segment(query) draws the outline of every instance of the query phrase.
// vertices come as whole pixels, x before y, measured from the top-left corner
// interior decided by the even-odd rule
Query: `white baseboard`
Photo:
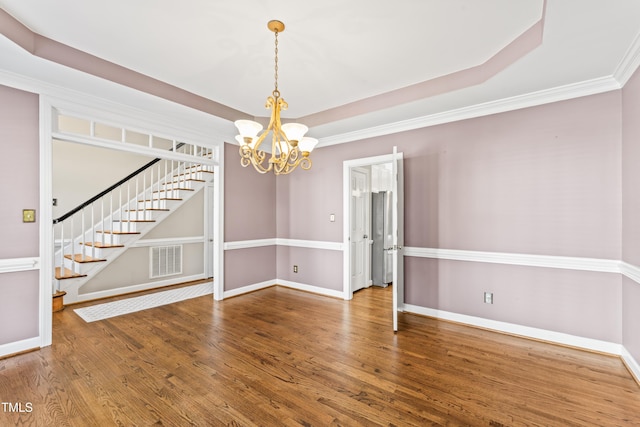
[[[272,286],[277,284],[276,280],[269,280],[262,282],[258,283],[227,291],[224,292],[224,298],[235,297],[247,293],[252,292]]]
[[[299,290],[318,294],[337,298],[344,299],[344,295],[343,291],[339,291],[300,283],[279,279],[276,279],[277,284],[290,288]]]
[[[636,382],[640,383],[640,365],[628,351],[623,345],[622,347],[622,352],[621,356],[625,364],[635,378]]]
[[[619,344],[598,340],[576,336],[568,334],[503,322],[428,308],[412,305],[404,304],[404,310],[408,312],[460,323],[520,336],[559,344],[578,348],[621,356],[623,347]]]
[[[225,298],[238,296],[247,293],[252,292],[272,286],[277,285],[289,288],[313,293],[325,296],[328,296],[343,299],[343,292],[305,284],[279,279],[274,279],[250,285],[224,292],[224,296]]]
[[[41,346],[41,341],[40,337],[35,337],[11,343],[0,345],[0,357],[7,356],[35,349],[39,349]]]
[[[192,281],[201,280],[206,278],[204,274],[195,275],[175,278],[166,280],[137,285],[121,287],[102,291],[92,292],[84,294],[78,294],[78,301],[70,301],[69,303],[83,302],[93,300],[130,293],[137,292],[173,285],[177,283],[184,283]]]

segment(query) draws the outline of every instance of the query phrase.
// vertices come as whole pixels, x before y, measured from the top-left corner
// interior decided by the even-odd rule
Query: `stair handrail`
[[[159,158],[155,158],[140,168],[96,195],[72,209],[58,218],[53,220],[53,224],[58,224],[78,212],[117,188],[136,176],[140,174],[163,159]],[[175,148],[178,149],[185,145],[185,143],[178,143]],[[169,151],[173,151],[172,147]]]

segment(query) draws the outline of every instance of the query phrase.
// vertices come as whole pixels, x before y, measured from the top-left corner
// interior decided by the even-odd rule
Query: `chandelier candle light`
[[[267,173],[273,170],[275,175],[288,174],[299,166],[305,170],[310,169],[312,164],[309,155],[317,143],[317,139],[303,136],[308,130],[307,126],[297,123],[291,123],[281,124],[280,112],[287,109],[288,105],[284,99],[280,97],[280,93],[278,89],[278,34],[283,31],[285,27],[283,23],[276,20],[268,21],[267,27],[275,34],[275,87],[271,95],[267,99],[265,108],[272,110],[268,127],[261,133],[263,126],[255,121],[245,120],[238,120],[234,122],[240,134],[235,137],[240,144],[241,165],[246,167],[251,163],[259,173]],[[267,153],[260,148],[268,133],[272,133],[271,156],[266,164]]]

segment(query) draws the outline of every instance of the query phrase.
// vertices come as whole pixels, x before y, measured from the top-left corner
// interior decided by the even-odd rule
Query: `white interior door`
[[[403,269],[404,265],[403,259],[404,255],[404,204],[403,171],[403,154],[397,152],[397,147],[394,146],[393,150],[392,171],[392,195],[393,199],[392,218],[393,250],[391,251],[393,255],[392,261],[393,265],[393,330],[398,331],[398,312],[403,311],[404,303],[404,273]]]
[[[371,191],[370,193],[370,168],[352,168],[350,174],[351,188],[350,205],[350,232],[351,260],[350,264],[351,268],[351,291],[354,292],[367,286],[368,284],[370,272],[370,253],[369,248]]]

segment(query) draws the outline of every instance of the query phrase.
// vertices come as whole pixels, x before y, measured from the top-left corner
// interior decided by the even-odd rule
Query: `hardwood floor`
[[[640,425],[640,388],[618,358],[576,350],[407,314],[400,316],[400,333],[391,332],[391,288],[372,288],[358,292],[351,302],[275,287],[216,303],[208,296],[88,324],[68,308],[54,315],[53,346],[0,361],[0,401],[21,405],[22,414],[0,409],[0,425],[75,426],[141,425],[326,426],[378,425],[579,426]]]

